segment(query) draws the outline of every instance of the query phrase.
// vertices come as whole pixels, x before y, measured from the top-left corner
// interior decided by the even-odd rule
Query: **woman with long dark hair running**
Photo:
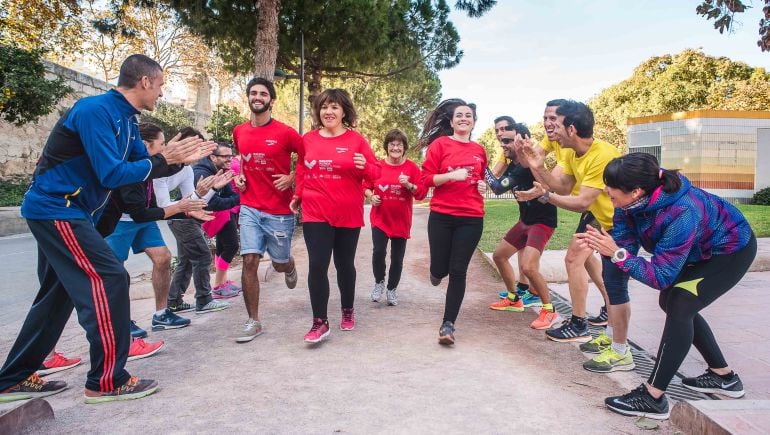
[[[589,228],[586,234],[578,235],[584,244],[611,258],[614,265],[635,279],[660,291],[659,304],[667,316],[654,368],[647,382],[625,395],[606,398],[605,403],[608,408],[621,414],[663,419],[669,418],[669,406],[664,392],[693,344],[709,366],[703,375],[682,380],[683,386],[696,391],[719,394],[735,398],[742,397],[744,392],[741,380],[729,367],[706,321],[699,313],[738,283],[748,270],[756,254],[757,242],[751,227],[739,210],[725,200],[691,185],[688,179],[673,170],[661,169],[655,156],[642,153],[633,153],[610,161],[604,172],[606,190],[615,208],[612,235]],[[637,255],[640,247],[653,254],[650,261]]]
[[[467,269],[474,251],[481,237],[483,226],[484,207],[483,194],[487,187],[483,180],[487,159],[484,148],[470,139],[476,119],[475,105],[459,99],[450,99],[441,102],[429,116],[420,137],[419,144],[428,149],[422,168],[422,180],[426,187],[434,187],[430,205],[430,213],[428,223],[428,233],[430,249],[430,282],[436,287],[444,277],[449,276],[443,321],[439,331],[439,343],[445,345],[454,344],[455,323],[465,294]]]
[[[407,240],[410,236],[412,217],[413,199],[422,199],[426,196],[427,190],[420,180],[420,170],[417,164],[406,158],[409,143],[406,136],[401,130],[392,130],[386,134],[383,145],[387,155],[380,163],[382,168],[381,175],[377,180],[364,184],[365,188],[364,194],[370,201],[372,205],[370,216],[373,244],[372,266],[375,282],[370,299],[378,303],[385,290],[388,305],[395,306],[398,302],[397,287],[400,281]],[[391,245],[391,258],[387,286],[385,280],[387,246],[389,240]]]
[[[296,192],[289,206],[295,213],[302,204],[303,233],[309,258],[308,284],[313,314],[313,325],[303,339],[308,343],[318,343],[329,336],[329,326],[327,314],[329,291],[328,269],[332,256],[337,272],[337,281],[340,292],[342,309],[341,330],[353,330],[355,325],[354,306],[356,272],[354,261],[360,230],[363,225],[363,210],[364,196],[362,186],[364,180],[374,180],[380,176],[380,166],[366,139],[354,130],[357,120],[356,111],[348,93],[341,89],[327,89],[316,97],[312,105],[312,116],[316,128],[303,136],[303,144],[299,152],[296,174]]]

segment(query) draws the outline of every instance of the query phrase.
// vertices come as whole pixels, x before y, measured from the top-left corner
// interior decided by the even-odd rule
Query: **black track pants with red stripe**
[[[40,289],[4,365],[0,371],[0,391],[17,384],[39,369],[46,356],[55,346],[74,308],[77,312],[79,324],[85,329],[90,346],[91,368],[87,377],[86,388],[97,391],[110,391],[123,385],[130,377],[125,368],[130,342],[130,329],[129,282],[127,273],[111,249],[88,220],[28,220],[28,225],[38,244],[38,273]]]

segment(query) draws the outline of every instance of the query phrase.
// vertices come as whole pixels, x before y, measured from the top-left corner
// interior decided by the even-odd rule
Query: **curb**
[[[671,414],[671,423],[687,434],[707,434],[712,435],[770,433],[770,400],[743,400],[686,401],[678,402],[673,408]]]
[[[0,237],[26,233],[28,233],[29,229],[24,218],[20,214],[20,207],[0,207]]]
[[[43,399],[34,399],[13,403],[0,407],[0,433],[10,434],[11,433],[19,433],[38,423],[55,418],[53,409],[49,403]]]

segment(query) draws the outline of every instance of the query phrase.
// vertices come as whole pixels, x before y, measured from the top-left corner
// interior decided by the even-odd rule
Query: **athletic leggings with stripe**
[[[737,284],[747,272],[755,257],[757,250],[757,239],[753,235],[747,246],[732,254],[715,256],[708,260],[687,266],[671,286],[660,292],[659,303],[666,315],[666,320],[655,366],[648,380],[649,384],[661,390],[665,390],[687,355],[691,346],[694,345],[710,368],[726,368],[727,363],[707,322],[699,313],[701,311]]]
[[[354,261],[360,232],[360,228],[350,228],[334,227],[324,222],[308,222],[303,224],[303,234],[309,258],[309,265],[308,284],[312,309],[314,318],[327,319],[328,315],[329,286],[328,271],[331,259],[333,256],[337,277],[337,283],[339,288],[342,308],[354,308],[356,272]]]
[[[38,273],[40,288],[7,359],[0,372],[0,391],[15,385],[39,369],[48,353],[54,348],[74,308],[77,312],[80,325],[85,329],[90,348],[91,368],[87,375],[86,388],[96,391],[111,391],[125,384],[130,376],[124,368],[130,344],[129,320],[130,316],[129,291],[129,278],[121,263],[89,220],[38,220],[28,219],[27,223],[38,245]]]

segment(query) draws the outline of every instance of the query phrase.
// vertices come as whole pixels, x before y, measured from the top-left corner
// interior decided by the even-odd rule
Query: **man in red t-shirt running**
[[[241,156],[241,173],[236,180],[236,185],[241,192],[240,223],[240,243],[243,260],[242,281],[244,299],[249,318],[245,325],[236,337],[236,342],[248,342],[263,332],[258,314],[260,286],[258,279],[258,269],[260,260],[267,251],[277,272],[284,272],[287,288],[295,288],[297,281],[297,273],[291,253],[291,243],[295,223],[294,216],[289,207],[293,192],[294,173],[291,169],[291,153],[297,153],[302,143],[300,135],[292,128],[272,118],[271,111],[276,95],[273,83],[265,78],[253,78],[247,85],[246,91],[251,115],[248,121],[235,127],[233,134],[234,142]]]

